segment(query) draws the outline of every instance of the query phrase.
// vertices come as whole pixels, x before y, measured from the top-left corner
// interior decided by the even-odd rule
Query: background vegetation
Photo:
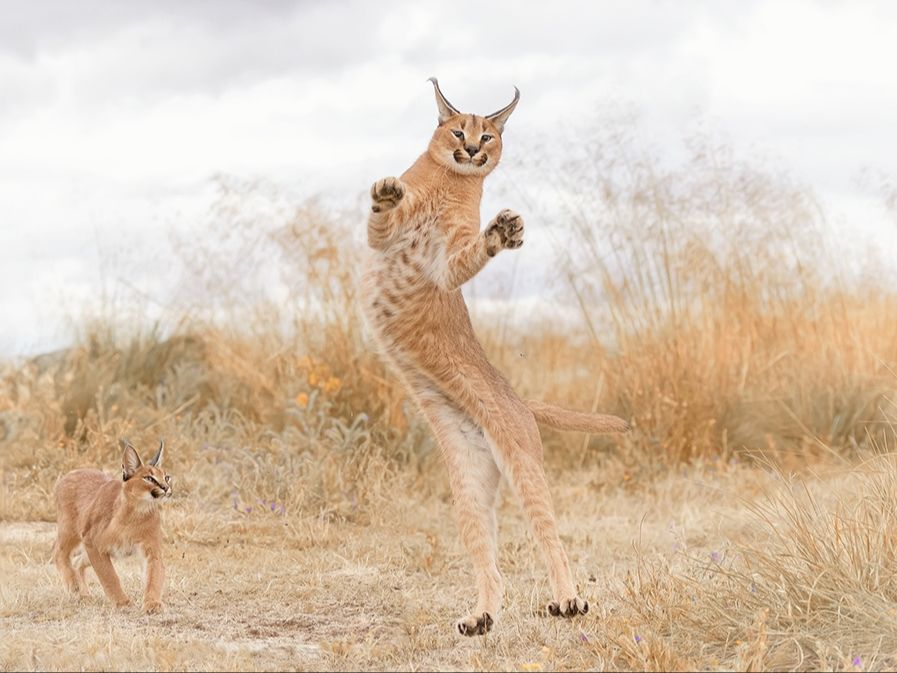
[[[0,372],[0,622],[0,668],[381,669],[404,668],[884,670],[897,666],[897,481],[892,424],[897,376],[897,297],[887,267],[873,256],[845,259],[815,197],[786,175],[742,160],[712,138],[694,138],[676,166],[637,144],[637,128],[625,125],[595,135],[547,180],[497,181],[498,188],[526,204],[530,229],[553,221],[554,258],[544,310],[523,320],[475,310],[477,329],[494,360],[522,394],[630,418],[635,430],[622,438],[544,432],[550,480],[580,587],[596,610],[573,622],[554,622],[540,613],[548,596],[540,561],[511,495],[502,502],[501,555],[509,586],[505,612],[494,635],[475,641],[457,641],[449,625],[467,609],[469,577],[454,528],[447,482],[431,437],[396,380],[373,351],[357,311],[355,280],[363,254],[359,209],[340,212],[313,200],[297,205],[268,184],[222,177],[209,233],[200,240],[174,239],[179,303],[150,324],[136,295],[116,287],[98,315],[76,315],[80,336],[70,349],[5,364]],[[54,529],[53,483],[65,471],[88,464],[115,472],[121,435],[146,449],[165,436],[177,497],[165,514],[169,580],[163,617],[148,618],[107,608],[97,585],[87,604],[67,598],[48,560]],[[124,565],[128,591],[139,593],[138,567]]]

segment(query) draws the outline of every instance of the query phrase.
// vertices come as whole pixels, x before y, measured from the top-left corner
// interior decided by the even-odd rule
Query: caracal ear
[[[436,100],[439,114],[438,118],[440,126],[452,117],[461,114],[445,97],[442,93],[437,80],[435,77],[430,77],[428,81],[432,82],[434,86],[436,96]]]
[[[136,450],[127,439],[120,439],[120,445],[123,449],[122,466],[122,471],[123,481],[130,479],[138,469],[142,466],[142,462]]]
[[[164,447],[164,440],[160,440],[160,444],[158,449],[156,453],[153,457],[148,463],[151,466],[159,466],[161,462],[163,457]]]
[[[498,111],[486,116],[486,119],[490,120],[496,127],[499,133],[502,133],[506,122],[515,109],[520,97],[519,89],[515,86],[514,88],[515,92],[514,98],[510,104]]]

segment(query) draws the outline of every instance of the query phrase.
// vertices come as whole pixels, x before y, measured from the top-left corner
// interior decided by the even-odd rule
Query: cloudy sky
[[[454,105],[485,114],[507,103],[516,84],[524,96],[506,132],[505,173],[514,174],[516,137],[549,136],[555,119],[574,126],[580,117],[594,124],[597,105],[611,101],[633,106],[657,146],[676,143],[701,118],[729,137],[740,154],[770,157],[816,191],[831,216],[856,228],[858,236],[893,244],[895,224],[859,177],[868,173],[897,177],[897,2],[719,2],[625,1],[613,2],[294,2],[262,0],[0,2],[0,341],[0,356],[31,353],[63,345],[70,336],[63,318],[77,302],[95,301],[109,274],[108,258],[122,251],[159,250],[169,228],[198,234],[214,196],[213,175],[268,179],[299,199],[315,194],[352,204],[375,178],[400,173],[424,147],[435,122],[433,95],[426,78],[436,74]],[[149,287],[167,268],[150,256],[126,274],[133,285]]]

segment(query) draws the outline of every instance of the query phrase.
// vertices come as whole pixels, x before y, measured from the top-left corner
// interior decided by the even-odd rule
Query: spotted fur
[[[557,528],[542,462],[543,449],[536,421],[560,428],[592,432],[625,431],[629,426],[618,417],[574,412],[545,403],[520,400],[502,374],[488,360],[475,335],[460,288],[503,249],[517,249],[523,244],[524,222],[519,214],[502,209],[481,232],[479,211],[484,179],[501,160],[503,129],[519,98],[493,115],[462,114],[447,101],[433,79],[440,120],[427,149],[401,177],[379,179],[371,188],[372,205],[367,239],[371,250],[363,281],[363,309],[383,354],[401,377],[435,434],[448,470],[461,536],[474,567],[479,598],[473,611],[455,624],[461,635],[481,635],[491,629],[501,607],[503,580],[497,564],[495,501],[501,475],[505,476],[520,500],[546,560],[553,599],[548,613],[567,617],[588,612],[588,603],[579,598]]]

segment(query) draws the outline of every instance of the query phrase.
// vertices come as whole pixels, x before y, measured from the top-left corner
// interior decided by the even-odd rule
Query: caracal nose
[[[469,146],[465,146],[465,148],[470,157],[473,157],[478,151],[478,147],[471,146],[467,145]]]

